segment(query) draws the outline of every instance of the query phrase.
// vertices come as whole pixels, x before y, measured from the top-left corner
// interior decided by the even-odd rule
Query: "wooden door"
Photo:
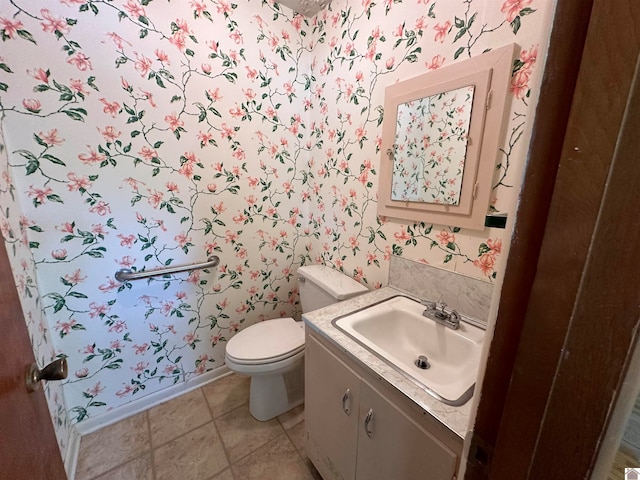
[[[25,380],[26,368],[34,362],[33,352],[3,241],[0,236],[0,322],[2,333],[0,337],[0,349],[3,364],[0,370],[0,478],[15,480],[54,480],[67,479],[55,435],[51,419],[42,389],[32,393],[27,392]]]
[[[634,0],[559,0],[542,91],[513,241],[505,275],[495,335],[491,348],[470,450],[466,479],[539,478],[590,478],[640,327],[640,216],[640,163],[640,84],[638,66],[640,47],[640,13]]]
[[[380,392],[363,381],[361,388],[356,479],[361,480],[381,479],[408,480],[426,479],[431,480],[451,480],[454,476],[458,462],[456,454],[411,418],[406,415]]]
[[[340,479],[351,480],[355,478],[359,397],[361,379],[341,361],[316,341],[312,336],[307,332],[305,358],[305,401],[306,453],[325,480]]]

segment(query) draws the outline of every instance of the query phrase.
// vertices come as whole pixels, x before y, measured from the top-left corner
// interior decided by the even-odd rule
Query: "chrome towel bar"
[[[120,282],[124,282],[159,276],[187,271],[216,267],[220,261],[218,256],[210,256],[206,262],[198,263],[187,265],[171,267],[165,267],[152,270],[135,272],[130,269],[121,269],[115,272],[115,279]]]

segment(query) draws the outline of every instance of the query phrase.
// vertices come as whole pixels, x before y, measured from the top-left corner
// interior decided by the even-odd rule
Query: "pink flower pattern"
[[[524,8],[531,4],[533,0],[507,0],[502,4],[501,10],[505,15],[508,22],[513,22],[514,20],[520,13]]]
[[[171,3],[171,9],[134,0],[108,3],[67,0],[58,2],[17,0],[0,5],[0,36],[4,44],[0,64],[0,112],[4,115],[0,143],[11,137],[11,148],[0,148],[0,227],[17,273],[18,290],[27,307],[27,324],[40,359],[67,354],[73,378],[49,387],[61,400],[50,400],[62,449],[66,448],[69,426],[223,365],[225,342],[248,324],[278,315],[300,315],[295,271],[301,264],[325,263],[374,288],[384,285],[390,255],[422,260],[491,281],[507,234],[490,228],[481,236],[452,226],[408,225],[376,217],[376,201],[385,85],[457,61],[459,49],[472,56],[514,40],[524,48],[513,67],[512,92],[520,116],[508,126],[520,151],[527,151],[525,131],[533,111],[527,100],[536,90],[538,44],[544,44],[550,19],[549,9],[532,0],[438,2],[431,15],[424,0],[372,1],[333,0],[332,8],[309,20],[271,2],[188,1]],[[214,254],[221,258],[218,268],[123,285],[112,278],[119,267],[137,270],[192,263]],[[510,181],[496,184],[494,209],[511,212],[518,183],[517,174],[499,171]],[[525,159],[513,157],[503,164],[517,165]],[[512,21],[520,26],[515,38]]]

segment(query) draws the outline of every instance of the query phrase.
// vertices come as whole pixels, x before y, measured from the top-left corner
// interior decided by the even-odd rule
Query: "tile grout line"
[[[149,412],[150,408],[144,411],[145,417],[149,442],[150,452],[150,459],[152,478],[153,480],[157,480],[156,472],[155,459],[155,447],[152,441],[150,420],[149,416]]]
[[[149,449],[143,451],[138,455],[123,462],[118,463],[107,470],[103,472],[93,475],[89,478],[84,480],[95,480],[100,478],[117,470],[122,467],[139,459],[148,453],[151,454],[151,444],[149,440]],[[82,451],[82,437],[80,443],[80,454]],[[145,413],[145,421],[147,416],[145,411],[140,413]],[[92,433],[84,436],[91,435],[96,432],[92,432]],[[108,426],[104,428],[110,428]]]
[[[158,445],[153,445],[151,430],[151,422],[150,417],[148,413],[151,409],[156,407],[153,407],[146,411],[148,420],[149,428],[150,442],[153,446],[152,449],[154,451],[188,434],[193,432],[198,429],[203,427],[212,421],[213,417],[203,423],[172,437],[169,439],[157,444]],[[207,410],[208,408],[208,402],[207,404]],[[193,393],[192,391],[188,393]],[[206,403],[206,397],[205,400]]]
[[[202,387],[199,389],[204,399],[207,407],[209,411],[211,417],[211,421],[214,427],[216,434],[220,441],[220,444],[224,454],[227,461],[228,467],[233,479],[235,476],[232,469],[232,465],[229,454],[226,448],[223,440],[220,434],[216,420],[215,414],[204,391]],[[224,472],[224,468],[222,471],[215,474],[214,476],[220,473]]]
[[[211,423],[220,442],[224,454],[228,464],[228,467],[226,467],[219,472],[215,473],[212,478],[223,472],[228,468],[230,468],[231,464],[229,458],[214,420],[214,416],[205,394],[202,388],[197,389],[191,392],[200,391],[210,416],[211,417],[207,421],[177,435],[157,445],[153,444],[151,432],[151,421],[149,413],[151,408],[146,411],[147,415],[150,441],[153,446],[152,448],[153,464],[153,470],[154,480],[157,480],[158,476],[155,466],[155,458],[157,450],[166,446],[173,442],[186,436],[194,432],[195,431],[204,427]]]
[[[229,462],[230,467],[237,464],[243,460],[257,450],[256,449],[246,454],[239,458],[235,462],[231,462],[231,458],[225,446],[221,436],[220,435],[221,442],[226,455]],[[225,413],[220,415],[218,418],[224,417],[234,411],[244,407],[249,403],[246,402],[238,406],[237,406]],[[216,426],[216,431],[218,431],[218,425],[214,417],[214,422]]]
[[[272,438],[268,440],[263,444],[257,447],[253,450],[245,454],[240,457],[234,462],[229,465],[236,465],[242,461],[246,459],[261,448],[270,443],[284,434],[286,435],[286,431],[276,416],[276,419],[282,431],[282,432]],[[218,417],[219,418],[223,417],[243,407],[247,406],[247,410],[249,410],[248,406],[249,402],[244,403],[235,407],[228,411]],[[225,451],[226,454],[226,448]]]
[[[303,414],[303,418],[300,421],[293,425],[288,429],[284,428],[284,425],[281,424],[289,440],[297,454],[300,460],[311,477],[314,478],[314,476],[310,470],[309,465],[313,465],[308,457],[303,457],[299,449],[296,445],[291,436],[290,431],[294,429],[298,425],[306,420]],[[304,431],[303,433],[303,443],[304,441]],[[281,420],[278,418],[279,422]]]
[[[219,440],[221,448],[227,462],[227,466],[215,474],[208,480],[212,480],[222,474],[228,469],[231,478],[236,479],[236,475],[233,468],[240,463],[246,461],[250,456],[255,454],[258,450],[280,439],[284,436],[296,452],[298,459],[308,468],[305,460],[292,438],[290,433],[286,428],[280,416],[276,417],[277,423],[280,428],[280,433],[273,438],[257,448],[249,452],[232,462],[229,453],[219,429],[218,421],[227,415],[241,408],[248,408],[248,402],[245,402],[223,413],[216,417],[212,403],[209,402],[209,396],[205,393],[204,388],[199,388],[201,397],[205,401],[205,405],[210,417],[208,421],[176,436],[158,445],[153,442],[150,409],[140,412],[144,414],[145,427],[148,438],[148,449],[142,452],[137,456],[125,462],[121,463],[106,471],[92,477],[88,480],[94,480],[117,470],[132,462],[142,459],[145,455],[149,455],[148,460],[152,479],[157,480],[159,473],[155,462],[157,455],[157,450],[180,438],[191,433],[196,430],[205,426],[211,421],[216,435]],[[304,421],[304,415],[301,420],[290,426],[289,430],[291,430]],[[215,403],[214,397],[217,399],[215,392],[211,399]],[[313,478],[316,478],[310,473]]]

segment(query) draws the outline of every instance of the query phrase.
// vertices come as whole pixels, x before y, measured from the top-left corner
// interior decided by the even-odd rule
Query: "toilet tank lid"
[[[311,265],[298,268],[298,275],[312,282],[328,292],[332,296],[338,300],[343,300],[369,291],[369,289],[352,278],[330,267],[322,265]]]

